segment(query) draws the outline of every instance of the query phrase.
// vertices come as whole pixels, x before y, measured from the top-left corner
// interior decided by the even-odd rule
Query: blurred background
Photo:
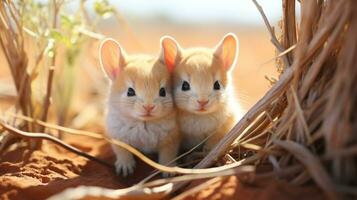
[[[50,118],[60,124],[80,128],[101,124],[103,120],[93,120],[93,116],[102,117],[104,105],[107,83],[100,69],[98,61],[98,45],[103,36],[116,38],[129,54],[144,53],[155,55],[159,55],[159,39],[164,35],[171,35],[185,48],[198,46],[207,47],[214,47],[226,33],[233,32],[238,36],[240,43],[240,50],[238,63],[233,73],[234,88],[239,101],[243,108],[248,109],[258,100],[262,97],[271,85],[267,78],[277,78],[278,74],[275,68],[275,50],[270,41],[270,36],[258,11],[253,2],[248,0],[172,0],[168,1],[160,0],[78,0],[62,1],[57,16],[57,24],[53,27],[45,26],[44,30],[36,28],[43,21],[51,25],[53,11],[52,4],[57,1],[28,0],[23,3],[16,2],[18,6],[28,7],[28,13],[24,12],[25,20],[25,46],[29,62],[28,71],[36,69],[40,74],[32,84],[34,107],[42,107],[48,79],[48,67],[53,59],[55,64],[55,79],[53,84],[52,103],[50,110]],[[0,51],[0,109],[5,110],[9,109],[13,104],[16,92],[6,61]],[[273,27],[278,27],[282,9],[281,1],[259,1]],[[45,58],[37,63],[41,48],[46,53]],[[49,47],[51,41],[55,41],[53,46]],[[41,37],[33,37],[36,33]],[[43,67],[33,67],[39,64]],[[56,59],[50,56],[54,54]]]

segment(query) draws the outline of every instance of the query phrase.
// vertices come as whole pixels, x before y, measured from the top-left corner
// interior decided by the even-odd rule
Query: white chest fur
[[[223,110],[221,111],[206,115],[199,115],[193,114],[183,115],[179,117],[180,130],[183,135],[185,139],[183,140],[187,142],[187,144],[183,144],[185,147],[190,148],[194,146],[200,142],[208,136],[216,132],[223,124],[227,119],[229,114],[229,113]]]
[[[118,110],[113,109],[109,109],[107,116],[106,122],[107,130],[108,134],[113,138],[119,139],[124,142],[146,153],[157,152],[161,141],[170,134],[175,127],[175,120],[172,118],[166,118],[159,120],[152,121],[146,122],[127,118],[122,116]]]

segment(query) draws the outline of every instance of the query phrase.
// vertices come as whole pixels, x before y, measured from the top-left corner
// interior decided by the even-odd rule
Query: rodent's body
[[[210,150],[222,139],[225,134],[229,132],[236,122],[241,116],[242,112],[239,105],[233,103],[233,93],[231,89],[230,76],[230,72],[236,62],[238,51],[238,42],[235,34],[227,34],[219,44],[214,49],[200,48],[183,49],[179,45],[173,38],[167,36],[162,41],[163,47],[167,56],[165,60],[166,64],[170,64],[174,66],[173,81],[173,86],[174,98],[178,113],[179,128],[183,138],[182,145],[185,149],[189,149],[195,146],[201,142],[207,137],[209,137],[204,146],[204,150]]]
[[[187,150],[192,148],[204,140],[206,137],[211,136],[206,143],[206,148],[211,149],[225,134],[229,132],[236,122],[236,118],[230,111],[223,107],[222,110],[209,114],[205,115],[199,115],[190,113],[186,111],[180,110],[178,116],[179,125],[183,140],[182,147]]]
[[[109,136],[122,141],[145,153],[158,153],[159,161],[160,164],[167,165],[177,156],[180,141],[178,128],[176,120],[176,113],[171,92],[171,72],[169,68],[158,59],[154,57],[146,55],[127,55],[116,41],[112,39],[103,40],[100,50],[102,68],[110,81],[110,90],[107,105],[106,128]],[[126,150],[116,146],[112,146],[116,156],[116,162],[115,164],[117,173],[125,176],[132,173],[135,166],[135,161],[133,155]],[[170,163],[170,165],[175,165],[175,163]]]

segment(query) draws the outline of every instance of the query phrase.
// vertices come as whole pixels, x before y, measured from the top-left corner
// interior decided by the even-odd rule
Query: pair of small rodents
[[[175,159],[180,148],[189,149],[198,144],[208,136],[211,135],[204,145],[204,149],[209,150],[232,128],[237,119],[242,114],[238,104],[231,102],[232,91],[230,89],[230,72],[235,65],[238,53],[238,40],[234,34],[228,33],[214,49],[202,48],[182,49],[173,37],[165,36],[161,38],[161,54],[157,57],[142,55],[127,55],[118,42],[113,39],[105,39],[100,46],[100,65],[111,82],[107,108],[106,128],[109,136],[120,140],[146,153],[158,152],[159,163],[164,165]],[[118,147],[112,146],[116,156],[115,168],[117,173],[126,176],[134,171],[135,161],[131,153]]]

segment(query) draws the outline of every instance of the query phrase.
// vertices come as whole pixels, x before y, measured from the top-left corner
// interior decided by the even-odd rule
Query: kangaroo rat
[[[173,100],[171,90],[171,75],[172,69],[168,67],[159,59],[146,55],[127,55],[121,47],[119,43],[113,39],[106,39],[101,43],[100,50],[100,64],[103,70],[110,81],[110,87],[107,106],[106,125],[107,131],[109,136],[120,140],[146,153],[158,152],[160,164],[166,164],[175,158],[177,154],[179,145],[178,137],[179,139],[178,129],[176,123],[176,113],[173,106]],[[127,175],[133,173],[135,162],[133,155],[129,152],[119,147],[113,146],[116,157],[115,167],[118,174]]]
[[[238,39],[234,34],[230,33],[224,37],[214,49],[202,48],[182,49],[178,43],[172,37],[164,36],[161,40],[162,46],[164,50],[164,61],[170,68],[174,68],[173,81],[174,100],[178,109],[178,119],[180,131],[183,137],[182,144],[185,149],[193,147],[210,135],[212,136],[206,142],[204,146],[204,150],[210,150],[228,132],[242,115],[239,105],[234,105],[231,100],[232,96],[230,77],[230,73],[235,65],[238,53]]]

